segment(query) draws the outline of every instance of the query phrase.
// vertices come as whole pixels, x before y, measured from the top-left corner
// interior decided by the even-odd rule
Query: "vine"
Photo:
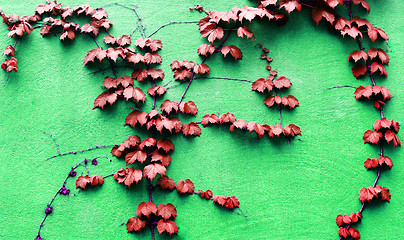
[[[312,17],[317,24],[324,19],[330,27],[338,32],[344,37],[348,35],[357,41],[360,50],[351,53],[347,60],[364,61],[351,70],[356,79],[368,75],[373,85],[355,87],[355,96],[357,100],[363,98],[372,99],[375,107],[380,113],[380,117],[373,125],[374,130],[368,130],[363,134],[364,143],[380,145],[380,158],[367,158],[364,164],[367,169],[377,168],[376,180],[372,186],[360,189],[359,198],[363,205],[357,213],[338,215],[336,219],[339,230],[340,239],[360,239],[360,232],[351,226],[362,219],[362,213],[367,203],[376,198],[390,202],[391,196],[388,188],[377,185],[382,169],[393,165],[391,159],[384,155],[383,145],[392,143],[396,146],[402,146],[397,134],[400,128],[398,122],[386,119],[383,113],[383,107],[392,96],[387,88],[376,84],[373,74],[378,73],[387,77],[387,72],[383,65],[389,63],[389,58],[385,50],[371,48],[366,52],[361,39],[366,33],[373,43],[378,39],[388,40],[386,33],[366,20],[353,16],[351,9],[352,5],[361,5],[368,13],[370,8],[365,0],[323,0],[319,1],[283,0],[258,1],[257,7],[234,7],[231,11],[221,12],[206,10],[199,5],[189,8],[207,15],[198,21],[175,21],[164,24],[148,35],[142,20],[135,6],[113,3],[96,8],[84,4],[73,8],[63,7],[55,1],[38,5],[33,16],[6,15],[1,11],[2,17],[9,30],[8,36],[15,39],[15,43],[6,47],[2,54],[11,57],[2,63],[1,68],[8,73],[5,86],[9,80],[12,71],[18,72],[18,60],[14,57],[17,43],[23,35],[40,28],[40,32],[43,36],[52,33],[60,33],[60,41],[74,40],[76,34],[82,33],[88,35],[97,47],[89,51],[84,60],[84,65],[97,65],[106,60],[110,67],[97,70],[88,74],[97,74],[111,69],[113,77],[105,76],[102,86],[106,89],[94,101],[94,108],[102,109],[116,103],[119,98],[133,103],[134,109],[125,119],[125,123],[136,130],[142,129],[148,133],[148,137],[142,140],[138,135],[131,135],[120,145],[103,145],[81,150],[61,153],[57,142],[53,135],[47,133],[53,140],[57,148],[57,154],[47,159],[94,150],[99,148],[112,147],[111,155],[124,160],[129,168],[121,168],[115,172],[112,158],[102,156],[83,160],[72,167],[60,188],[45,209],[45,216],[39,227],[36,239],[42,239],[41,230],[44,223],[53,210],[52,204],[58,195],[70,195],[70,189],[65,188],[67,180],[77,176],[76,168],[84,166],[87,174],[76,178],[76,187],[81,191],[91,186],[103,185],[104,179],[113,176],[118,184],[122,183],[130,188],[144,179],[147,183],[148,200],[137,205],[136,215],[126,221],[127,232],[138,232],[149,226],[152,239],[155,239],[155,232],[173,234],[178,233],[178,227],[175,221],[178,209],[171,203],[156,205],[152,198],[153,192],[157,187],[187,195],[197,195],[247,218],[241,210],[239,200],[234,196],[214,195],[210,189],[196,191],[193,183],[190,179],[180,180],[177,183],[166,174],[175,145],[170,139],[171,135],[181,134],[185,137],[201,136],[202,126],[215,125],[228,127],[232,133],[237,130],[255,132],[259,140],[265,135],[285,139],[290,146],[290,140],[301,133],[300,128],[294,124],[283,125],[283,112],[299,106],[299,100],[293,95],[283,95],[291,86],[291,81],[283,76],[277,76],[277,72],[271,68],[272,57],[268,56],[269,50],[261,44],[255,44],[261,50],[260,57],[265,61],[269,76],[254,81],[246,79],[208,76],[211,68],[206,64],[212,56],[217,54],[235,61],[243,59],[243,53],[236,45],[228,45],[228,40],[233,36],[255,40],[255,36],[246,23],[258,19],[264,19],[282,25],[286,22],[287,16],[282,9],[290,13],[303,7],[312,8]],[[269,125],[237,118],[231,113],[205,114],[200,121],[185,123],[179,119],[179,114],[196,116],[199,111],[194,101],[184,101],[193,81],[201,79],[247,82],[252,84],[252,91],[263,94],[270,93],[264,100],[264,104],[279,111],[279,124]],[[163,85],[157,85],[166,78],[163,70],[157,68],[162,62],[162,57],[158,52],[164,47],[160,39],[151,39],[158,31],[169,25],[197,23],[201,34],[209,42],[198,47],[197,52],[202,59],[199,64],[186,60],[173,60],[170,65],[173,72],[173,79]],[[112,24],[104,7],[115,5],[132,10],[137,18],[136,27],[130,34],[117,37],[109,34],[108,30]],[[107,159],[112,163],[114,172],[105,176],[91,175],[87,165],[90,160],[93,165],[97,165],[99,159]],[[178,101],[166,99],[157,108],[157,100],[162,98],[167,91],[183,84],[187,84]],[[81,26],[77,22],[67,21],[75,15],[87,15],[92,21]],[[334,9],[338,6],[346,5],[349,19],[337,15]],[[106,51],[96,39],[101,30],[105,31],[104,43],[110,47]],[[143,105],[149,96],[153,102],[151,110],[145,111]],[[119,74],[119,68],[133,69],[131,76]],[[137,30],[142,37],[133,42],[131,38]],[[150,86],[146,95],[141,87],[148,82]],[[168,86],[174,80],[180,83]],[[353,87],[348,85],[331,87]]]

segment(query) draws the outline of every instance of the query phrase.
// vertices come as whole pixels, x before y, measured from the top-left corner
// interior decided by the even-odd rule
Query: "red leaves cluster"
[[[229,52],[231,55],[235,60],[242,59],[243,56],[241,50],[237,47],[233,45],[228,45],[230,46],[223,46],[221,49],[221,53],[222,53],[225,58]]]
[[[108,90],[103,92],[99,96],[94,99],[94,105],[93,109],[97,107],[103,108],[108,102],[111,105],[116,101],[118,97],[124,97],[127,101],[133,98],[137,102],[145,102],[146,96],[142,89],[137,87],[133,87],[134,82],[132,78],[128,76],[118,77],[117,79],[111,78],[107,76],[104,80],[103,84]]]
[[[213,197],[213,202],[222,206],[228,209],[231,209],[238,208],[240,204],[239,200],[236,197],[232,196],[221,196],[217,195]]]
[[[88,176],[90,175],[86,175],[84,176],[79,176],[76,180],[76,188],[80,188],[84,190],[88,184],[91,184],[91,186],[98,185],[102,185],[104,181],[104,178],[100,175],[96,175]]]
[[[341,237],[345,239],[351,239],[358,240],[360,239],[360,235],[359,231],[352,227],[349,228],[349,229],[341,227],[340,226],[338,233],[340,236]]]
[[[15,50],[13,46],[9,45],[10,46],[7,46],[3,52],[2,56],[3,55],[10,56],[14,56],[15,54]]]
[[[389,167],[390,170],[393,165],[392,161],[389,157],[385,156],[380,156],[378,159],[374,158],[367,158],[364,163],[364,167],[365,166],[367,170],[378,167],[385,166]]]
[[[135,46],[139,47],[139,48],[143,49],[148,48],[146,49],[152,51],[150,52],[155,52],[162,49],[162,44],[161,40],[157,39],[152,39],[148,38],[142,39],[144,38],[140,38],[135,41]]]
[[[346,214],[344,215],[339,214],[336,218],[336,224],[340,227],[344,225],[349,225],[353,223],[359,222],[360,221],[362,217],[362,213],[361,212],[355,213],[354,212],[349,215]]]
[[[190,114],[195,116],[197,114],[198,110],[196,105],[193,101],[189,101],[187,102],[182,102],[179,106],[180,111],[184,114]]]
[[[123,183],[130,188],[132,183],[135,182],[137,183],[142,180],[142,171],[139,169],[133,169],[133,167],[132,167],[124,169],[124,168],[119,169],[115,174],[114,172],[114,179],[119,183],[117,184]]]
[[[198,193],[200,197],[206,199],[206,200],[211,199],[213,195],[212,191],[208,189],[209,190],[204,191],[200,189],[199,191],[198,189]]]
[[[193,182],[189,179],[184,180],[186,181],[181,180],[177,183],[176,188],[178,193],[185,194],[185,193],[192,194],[194,193],[194,187],[195,189]]]
[[[369,130],[365,131],[364,136],[363,134],[364,143],[378,144],[380,139],[384,139],[387,143],[393,142],[394,146],[401,146],[401,142],[399,138],[398,138],[396,134],[397,134],[400,128],[399,123],[394,121],[395,120],[388,120],[385,118],[381,119],[377,119],[373,125],[374,130]]]
[[[160,235],[164,232],[171,234],[178,232],[178,228],[174,221],[172,221],[176,218],[177,212],[175,206],[170,203],[166,204],[168,205],[160,204],[157,208],[154,203],[149,201],[148,203],[143,202],[139,204],[136,213],[137,217],[133,217],[129,218],[126,224],[128,232],[137,231],[141,231],[146,225],[146,223],[153,224],[152,222],[156,222],[159,218],[160,219],[157,223],[157,228]]]
[[[171,162],[170,152],[174,150],[174,145],[170,140],[166,139],[157,141],[156,139],[150,137],[142,141],[141,142],[139,137],[135,135],[132,135],[122,144],[114,146],[111,151],[112,155],[122,159],[124,157],[127,165],[139,162],[140,164],[147,163],[142,172],[142,170],[130,168],[125,169],[121,168],[114,174],[114,178],[120,183],[124,182],[128,187],[135,181],[137,184],[141,179],[143,177],[153,181],[157,174],[164,176],[166,172],[166,168]]]
[[[371,97],[375,99],[375,107],[379,109],[380,105],[385,105],[384,101],[389,100],[392,96],[390,92],[386,87],[377,85],[374,86],[370,85],[364,86],[366,87],[361,86],[357,87],[354,93],[355,96],[357,100],[363,97],[370,99]]]
[[[209,66],[204,63],[201,63],[197,65],[192,61],[188,61],[184,60],[185,61],[180,61],[174,60],[170,65],[171,68],[174,73],[174,79],[183,81],[187,79],[191,79],[193,76],[193,74],[201,75],[207,73],[209,74],[210,70]]]
[[[231,112],[226,114],[222,114],[219,118],[216,114],[210,114],[212,115],[207,114],[203,117],[201,122],[204,127],[211,124],[225,124],[230,123],[230,131],[234,132],[235,128],[243,130],[248,130],[250,133],[254,131],[257,133],[257,138],[262,138],[265,133],[267,133],[269,137],[279,136],[283,135],[289,137],[293,137],[297,135],[301,135],[301,131],[299,127],[293,124],[285,125],[283,129],[279,124],[272,126],[265,124],[257,124],[256,122],[252,121],[248,123],[243,119],[236,120],[235,116]]]
[[[16,58],[12,57],[10,59],[6,60],[1,64],[1,68],[6,71],[9,72],[13,71],[16,72],[18,71],[18,65],[17,67],[18,61]]]
[[[113,45],[116,44],[122,47],[126,45],[130,45],[131,43],[131,38],[127,35],[123,35],[120,37],[116,38],[115,39],[113,35],[108,34],[104,38],[103,37],[105,44],[109,44]]]
[[[361,188],[359,194],[359,198],[362,203],[366,201],[368,202],[372,200],[373,199],[380,198],[381,201],[386,201],[390,202],[391,196],[391,195],[388,188],[386,187],[382,187],[379,185],[374,186],[376,187],[369,186],[371,187],[365,188],[366,187]]]
[[[148,65],[153,64],[161,64],[162,60],[161,56],[157,53],[150,53],[148,52],[143,55],[139,53],[136,53],[135,49],[128,47],[125,48],[119,47],[115,48],[109,48],[105,50],[98,48],[90,50],[84,59],[84,66],[89,62],[94,62],[95,59],[97,59],[101,62],[103,59],[107,58],[112,60],[115,62],[119,57],[125,60],[129,63],[137,64],[139,63],[143,63]],[[158,77],[163,78],[165,74],[150,72],[149,75],[153,75],[158,74]],[[141,81],[143,80],[138,80]]]
[[[163,190],[165,190],[167,189],[171,191],[175,188],[175,184],[174,180],[169,178],[168,176],[164,175],[165,176],[161,176],[158,180],[156,184],[156,185],[160,186]]]
[[[340,31],[340,32],[344,37],[346,33],[347,34],[351,37],[353,38],[357,38],[358,36],[363,37],[362,32],[360,31],[367,32],[369,38],[374,42],[379,36],[385,40],[389,40],[387,35],[382,29],[372,26],[372,25],[368,20],[359,18],[360,17],[355,17],[351,20],[341,17],[335,23],[334,27],[335,29]]]
[[[299,103],[297,99],[292,95],[284,96],[281,98],[280,96],[276,96],[272,94],[265,98],[264,102],[268,107],[272,107],[274,104],[279,105],[283,105],[284,107],[288,107],[287,106],[291,109],[292,109],[299,106]]]
[[[348,58],[348,62],[351,58],[356,62],[362,59],[365,63],[368,59],[372,60],[377,58],[377,59],[381,61],[382,64],[384,64],[388,65],[389,63],[389,57],[386,52],[382,49],[378,48],[379,49],[371,48],[370,48],[366,54],[366,52],[362,50],[358,51],[356,50],[352,52],[351,53]]]

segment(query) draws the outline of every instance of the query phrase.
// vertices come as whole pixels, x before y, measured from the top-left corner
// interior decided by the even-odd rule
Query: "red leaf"
[[[298,126],[294,124],[284,125],[284,129],[283,131],[286,136],[292,136],[292,137],[296,135],[297,137],[297,135],[301,135],[301,132],[300,127],[298,127]]]
[[[398,144],[398,146],[401,146],[401,142],[400,140],[395,133],[389,130],[387,130],[384,136],[384,137],[388,144],[391,141],[393,141],[395,148]]]
[[[225,207],[229,209],[231,209],[239,207],[239,202],[237,198],[233,196],[230,197],[226,196],[221,196],[217,195],[213,198],[213,202]]]
[[[209,74],[210,69],[209,66],[203,63],[202,63],[198,65],[196,65],[194,66],[194,70],[195,74],[200,75],[207,73]]]
[[[158,151],[159,150],[154,150],[151,154],[150,152],[151,158],[150,162],[161,162],[163,166],[167,166],[171,163],[171,159],[170,155],[166,154],[163,153],[163,154]]]
[[[368,130],[366,131],[365,132],[363,136],[364,142],[365,143],[367,143],[378,144],[379,140],[379,138],[382,138],[383,136],[383,134],[382,133],[375,130],[374,131]]]
[[[156,139],[152,138],[153,137],[148,137],[147,139],[142,141],[139,145],[139,148],[143,150],[148,150],[149,148],[153,148],[155,147],[157,143]]]
[[[125,175],[124,179],[121,175],[120,180],[121,181],[117,181],[119,182],[117,183],[124,182],[124,184],[130,188],[133,182],[136,182],[136,185],[140,180],[141,182],[142,176],[142,171],[139,169],[133,169],[133,167],[131,167],[126,169],[125,170]],[[114,177],[115,179],[115,175],[114,173]]]
[[[10,45],[6,47],[2,55],[13,56],[15,55],[15,48],[14,50],[13,46]]]
[[[340,227],[338,233],[341,237],[347,238],[349,236],[349,232],[346,228]]]
[[[282,76],[278,77],[279,78],[273,80],[274,87],[278,89],[287,88],[289,89],[291,85],[291,83],[289,79],[283,76]]]
[[[337,215],[336,219],[336,223],[339,227],[340,226],[343,224],[343,218],[341,214],[339,214],[340,215]]]
[[[353,68],[352,67],[352,72],[354,76],[358,79],[361,75],[362,76],[366,75],[367,68],[366,67],[364,64],[359,64],[359,65]]]
[[[382,64],[375,62],[373,62],[371,66],[371,72],[374,73],[378,71],[380,71],[380,75],[383,75],[387,76],[387,72]]]
[[[88,53],[85,57],[83,66],[87,64],[89,62],[94,62],[95,57],[96,58],[100,61],[102,61],[107,55],[107,51],[105,50],[99,49],[101,48],[97,48],[92,50],[88,51]]]
[[[174,79],[177,80],[181,80],[190,79],[192,75],[192,71],[187,69],[178,69],[174,71]]]
[[[385,156],[380,156],[378,160],[378,163],[381,167],[384,164],[388,166],[391,170],[391,168],[393,165],[392,161],[389,157]]]
[[[76,188],[80,188],[84,190],[85,190],[86,185],[90,183],[90,176],[88,175],[84,175],[86,176],[79,176],[76,180]]]
[[[270,81],[270,77],[267,77],[266,81],[264,78],[260,78],[252,83],[252,91],[257,91],[263,93],[266,89],[269,93],[273,88],[273,84],[271,79]]]
[[[157,143],[157,147],[159,150],[163,150],[166,154],[167,153],[170,151],[174,151],[174,147],[175,148],[173,143],[168,139],[162,139],[164,140],[159,140]]]
[[[372,200],[375,194],[374,191],[368,189],[364,187],[362,188],[361,189],[359,193],[359,198],[361,202],[369,201]]]
[[[139,204],[136,211],[136,215],[140,218],[144,216],[147,217],[149,217],[151,213],[155,214],[155,216],[157,212],[157,208],[156,205],[152,202],[150,201],[146,203],[144,202],[143,202]]]
[[[387,187],[383,187],[381,193],[381,200],[384,201],[388,201],[390,204],[391,195],[388,188]]]
[[[115,39],[113,35],[109,34],[107,35],[103,38],[106,45],[107,44],[113,44],[111,45],[115,44],[116,39]]]
[[[170,220],[166,221],[162,219],[157,223],[157,228],[158,230],[160,235],[165,231],[171,235],[171,234],[176,233],[178,232],[178,228],[174,221]]]
[[[153,63],[161,64],[162,60],[161,56],[157,53],[151,53],[147,52],[146,54],[145,52],[144,59],[144,63],[149,65],[150,64],[155,64]]]
[[[177,214],[177,213],[176,209],[174,205],[170,203],[167,203],[167,205],[162,204],[158,205],[157,210],[157,215],[162,217],[163,219],[167,221],[170,217],[173,217],[174,220]]]
[[[164,175],[166,172],[166,168],[162,165],[158,163],[153,163],[155,164],[150,164],[144,167],[144,169],[143,173],[144,177],[149,179],[152,181],[155,177],[157,174]]]
[[[349,216],[345,214],[343,217],[343,222],[346,224],[350,224],[351,222],[351,220],[350,216]]]
[[[195,116],[197,114],[198,110],[196,105],[193,101],[189,101],[185,103],[183,102],[181,103],[179,107],[180,111],[184,114],[190,114]]]
[[[117,44],[121,46],[130,45],[131,43],[131,38],[127,35],[122,35],[122,36],[117,38],[116,41]]]
[[[377,57],[378,56],[382,63],[383,64],[387,64],[388,66],[389,61],[389,57],[386,52],[382,49],[378,48],[377,50],[373,48],[370,48],[368,51],[368,52],[370,59],[373,59]]]
[[[289,14],[296,9],[300,12],[301,8],[301,4],[297,1],[299,0],[279,0],[279,8],[285,8],[285,9]]]
[[[253,34],[250,29],[245,26],[243,27],[239,27],[237,30],[237,35],[242,38],[243,38],[244,34],[247,38],[247,39],[251,37],[254,37],[255,40],[254,34]]]
[[[200,55],[207,56],[208,52],[211,56],[215,51],[215,46],[212,44],[203,44],[198,47],[198,54]]]
[[[206,200],[210,199],[213,195],[212,191],[208,189],[208,190],[205,191],[199,190],[198,193],[199,194],[201,198],[208,199]]]
[[[157,69],[157,70],[154,68],[152,68],[147,71],[149,76],[153,78],[152,79],[156,80],[161,79],[161,80],[164,79],[165,74],[164,73],[162,69]]]
[[[147,91],[148,94],[153,97],[159,97],[165,94],[167,90],[164,86],[157,86],[153,87],[149,87],[149,89]]]
[[[97,97],[94,101],[94,105],[93,109],[97,107],[101,107],[103,109],[107,102],[111,104],[112,105],[117,99],[118,95],[114,92],[111,93],[110,91],[105,91],[98,96]]]
[[[91,176],[90,177],[90,182],[92,186],[97,185],[102,185],[104,182],[104,178],[100,175],[93,175]]]
[[[361,32],[358,28],[354,27],[347,27],[349,26],[345,27],[345,28],[341,30],[341,35],[342,33],[343,37],[347,34],[351,37],[355,39],[356,39],[357,36],[361,36],[362,39],[363,37],[363,36]]]
[[[167,189],[172,190],[175,188],[175,183],[173,179],[169,179],[168,176],[164,175],[165,176],[161,176],[158,180],[156,184],[162,188],[163,190]]]
[[[332,24],[335,20],[335,15],[332,13],[323,8],[317,7],[317,6],[313,8],[312,12],[312,16],[313,20],[317,23],[318,26],[320,20],[324,17],[326,20]]]
[[[187,135],[194,136],[200,136],[201,132],[201,128],[194,122],[190,122],[189,124],[187,123],[183,125],[182,131],[184,135],[185,136],[189,136]]]
[[[378,34],[379,35],[384,39],[387,41],[389,39],[386,33],[381,29],[376,27],[370,26],[368,28],[368,34],[369,38],[373,41],[371,42],[376,42],[374,41],[378,38]]]
[[[377,159],[373,158],[372,159],[368,158],[367,158],[364,163],[364,165],[368,171],[370,168],[374,168],[379,166]]]
[[[223,38],[224,34],[224,32],[222,28],[221,27],[217,27],[215,23],[210,23],[201,31],[202,37],[207,37],[209,42],[213,43],[217,38],[219,40]]]
[[[209,124],[218,124],[219,122],[219,117],[215,114],[210,114],[212,115],[207,114],[202,118],[201,122],[204,127],[205,127]]]
[[[129,125],[133,127],[138,123],[142,126],[147,123],[147,113],[145,112],[140,112],[136,110],[135,110],[128,115],[125,120],[125,125]]]
[[[235,127],[239,129],[246,130],[248,125],[244,119],[239,119],[236,121],[234,121],[230,127],[230,131],[232,131],[233,132]]]
[[[360,61],[358,60],[362,59],[366,62],[368,58],[368,56],[366,52],[362,50],[358,51],[356,50],[352,52],[351,53],[348,58],[348,61],[352,58],[355,62]]]
[[[146,221],[140,219],[135,217],[130,217],[132,218],[129,218],[126,224],[127,230],[128,232],[137,231],[141,231],[146,225]]]
[[[160,108],[162,112],[167,114],[168,115],[172,112],[177,112],[179,108],[178,106],[178,102],[174,101],[171,101],[167,99],[162,103]]]
[[[126,55],[126,61],[132,63],[136,64],[140,62],[143,63],[144,61],[144,56],[142,54],[138,53],[127,52]],[[141,80],[137,79],[140,81],[143,81]]]
[[[125,157],[126,165],[132,164],[136,162],[137,161],[141,163],[141,164],[146,161],[147,157],[147,153],[145,151],[139,150],[137,151],[128,153]]]
[[[361,98],[361,97],[365,97],[369,99],[372,94],[373,90],[373,87],[370,85],[368,85],[364,87],[362,86],[357,87],[354,93],[355,96],[357,100]]]
[[[221,114],[219,118],[220,125],[221,124],[228,123],[232,123],[236,121],[236,119],[234,115],[232,113],[228,112],[227,114]]]
[[[361,4],[363,8],[365,8],[369,14],[370,8],[370,7],[368,3],[364,0],[353,0],[353,5],[356,5]]]
[[[226,57],[229,52],[230,52],[230,54],[236,59],[234,60],[241,59],[242,59],[243,56],[241,50],[235,46],[233,45],[229,45],[231,46],[223,46],[221,50],[222,54]]]
[[[339,18],[335,23],[334,29],[335,28],[337,30],[341,30],[345,28],[346,26],[350,26],[351,24],[351,22],[347,19],[343,17]]]
[[[325,3],[332,8],[335,8],[338,4],[343,5],[343,0],[325,0]]]
[[[193,182],[189,179],[186,179],[185,182],[182,180],[179,181],[176,186],[177,192],[183,194],[187,193],[192,194],[194,193],[194,186]]]

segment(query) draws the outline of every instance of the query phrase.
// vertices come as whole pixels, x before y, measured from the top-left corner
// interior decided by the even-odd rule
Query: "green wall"
[[[274,58],[272,66],[278,73],[291,79],[293,85],[289,92],[299,99],[300,107],[283,113],[284,124],[293,123],[302,128],[302,141],[293,140],[289,147],[286,141],[279,141],[266,138],[257,141],[255,135],[239,131],[232,135],[226,128],[212,127],[202,128],[202,136],[195,138],[186,138],[178,135],[172,138],[176,148],[167,174],[176,181],[188,178],[194,182],[196,189],[211,189],[214,194],[236,196],[241,202],[240,206],[247,218],[218,207],[196,196],[180,196],[175,192],[170,193],[157,190],[152,194],[155,203],[172,203],[177,207],[179,232],[173,239],[338,239],[338,228],[334,221],[337,214],[347,214],[358,211],[361,205],[358,196],[359,189],[373,184],[377,172],[366,170],[363,166],[364,159],[377,156],[378,148],[363,144],[362,135],[379,116],[372,103],[355,100],[352,88],[326,89],[336,85],[370,85],[369,78],[358,81],[352,76],[347,56],[358,47],[354,40],[330,33],[323,22],[317,26],[310,16],[311,12],[304,8],[300,13],[294,12],[284,27],[258,20],[250,25],[256,37],[256,41],[237,38],[234,34],[228,41],[243,50],[243,60],[236,62],[215,55],[206,62],[211,68],[211,76],[254,80],[267,76],[264,62],[259,59],[260,51],[255,44],[260,43],[271,50],[269,55]],[[81,66],[86,52],[97,46],[87,35],[80,35],[72,42],[65,44],[53,36],[43,38],[36,30],[19,42],[16,49],[19,71],[12,74],[7,85],[0,87],[0,195],[0,239],[33,239],[43,218],[46,205],[60,187],[70,168],[85,158],[110,155],[110,148],[45,160],[58,152],[52,140],[44,131],[55,135],[62,152],[84,149],[103,144],[119,144],[130,134],[147,135],[122,124],[133,106],[122,101],[104,110],[92,109],[94,98],[103,91],[101,85],[105,75],[113,76],[111,72],[85,75],[98,68]],[[137,204],[148,199],[145,181],[129,190],[109,177],[101,188],[89,189],[74,196],[59,196],[54,203],[54,211],[47,219],[41,235],[46,239],[150,239],[149,228],[139,234],[127,234],[125,226],[120,225],[135,214]],[[193,82],[184,100],[192,100],[197,104],[199,111],[195,118],[187,117],[186,121],[199,121],[206,113],[231,112],[237,117],[260,123],[279,124],[279,112],[266,107],[263,102],[264,96],[251,91],[250,83],[206,79]],[[403,123],[403,47],[404,2],[368,0],[371,10],[369,15],[355,7],[354,15],[365,16],[370,22],[386,31],[390,38],[390,61],[387,78],[376,78],[377,83],[389,88],[393,96],[385,108],[386,117]],[[404,239],[403,205],[404,199],[403,183],[404,165],[402,148],[386,147],[385,152],[394,162],[393,170],[382,172],[379,184],[390,189],[392,196],[391,203],[373,203],[363,212],[363,222],[357,226],[363,239]],[[196,3],[210,10],[228,11],[234,6],[254,6],[255,0],[213,1],[204,0],[150,1],[143,0],[134,2],[149,34],[162,25],[171,21],[197,21],[204,15],[187,9]],[[179,24],[166,27],[153,36],[163,41],[162,67],[166,75],[163,84],[173,79],[169,64],[174,60],[187,60],[200,61],[196,51],[197,47],[205,42],[194,24]],[[110,32],[116,36],[130,33],[136,26],[137,21],[132,11],[116,6],[106,7],[113,25]],[[6,14],[30,15],[41,1],[27,1],[16,0],[0,4]],[[101,160],[96,167],[89,166],[90,173],[106,175],[113,172],[110,162]],[[178,101],[185,88],[185,84],[167,91],[166,98]],[[73,6],[84,3],[96,7],[111,1],[67,1],[62,2],[63,6]],[[0,29],[0,49],[15,42],[5,36],[8,31],[4,24]],[[125,162],[114,158],[115,169],[125,166]],[[8,74],[0,71],[0,83],[4,82]],[[379,41],[375,46],[387,49],[386,43]],[[152,102],[149,97],[144,108],[151,109]],[[67,183],[74,193],[74,180]],[[339,12],[345,16],[346,10],[342,7]],[[80,168],[77,173],[86,172],[85,168]],[[156,239],[168,238],[165,234]],[[138,31],[132,41],[140,36]],[[149,86],[140,85],[145,91]],[[119,71],[123,75],[131,72]]]

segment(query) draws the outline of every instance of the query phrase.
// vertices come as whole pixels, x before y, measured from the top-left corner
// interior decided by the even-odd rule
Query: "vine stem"
[[[194,71],[192,69],[192,72],[191,77],[187,86],[184,92],[181,97],[180,101],[178,102],[178,106],[180,105],[184,98],[193,80],[194,75]],[[225,38],[216,49],[220,49],[223,45],[228,39],[231,33],[230,31],[226,36]],[[203,63],[211,56],[212,56],[217,53],[216,51],[211,55],[209,55],[204,58],[201,63]]]
[[[175,24],[184,24],[193,23],[197,23],[200,21],[175,21],[171,22],[164,24],[158,28],[153,33],[148,36],[148,38],[149,38],[158,32],[158,31],[167,26]]]
[[[375,86],[376,85],[371,71],[370,65],[370,61],[368,60],[367,59],[366,64],[367,72],[369,76],[373,86]],[[346,2],[348,13],[349,11],[349,20],[352,20],[353,18],[351,7],[351,1],[349,0],[344,0],[345,4]],[[377,175],[373,185],[375,188],[381,175],[381,168],[379,165]],[[361,41],[358,35],[356,38],[356,40],[360,49],[364,51],[364,49]],[[366,205],[366,202],[363,202],[361,208],[359,212],[362,213]],[[383,146],[384,145],[380,144],[380,156],[383,156]],[[381,105],[380,110],[380,114],[382,120],[383,117],[383,108]],[[352,225],[352,223],[348,225],[346,229],[349,229]],[[342,240],[343,239],[341,235],[339,239],[340,240]]]

